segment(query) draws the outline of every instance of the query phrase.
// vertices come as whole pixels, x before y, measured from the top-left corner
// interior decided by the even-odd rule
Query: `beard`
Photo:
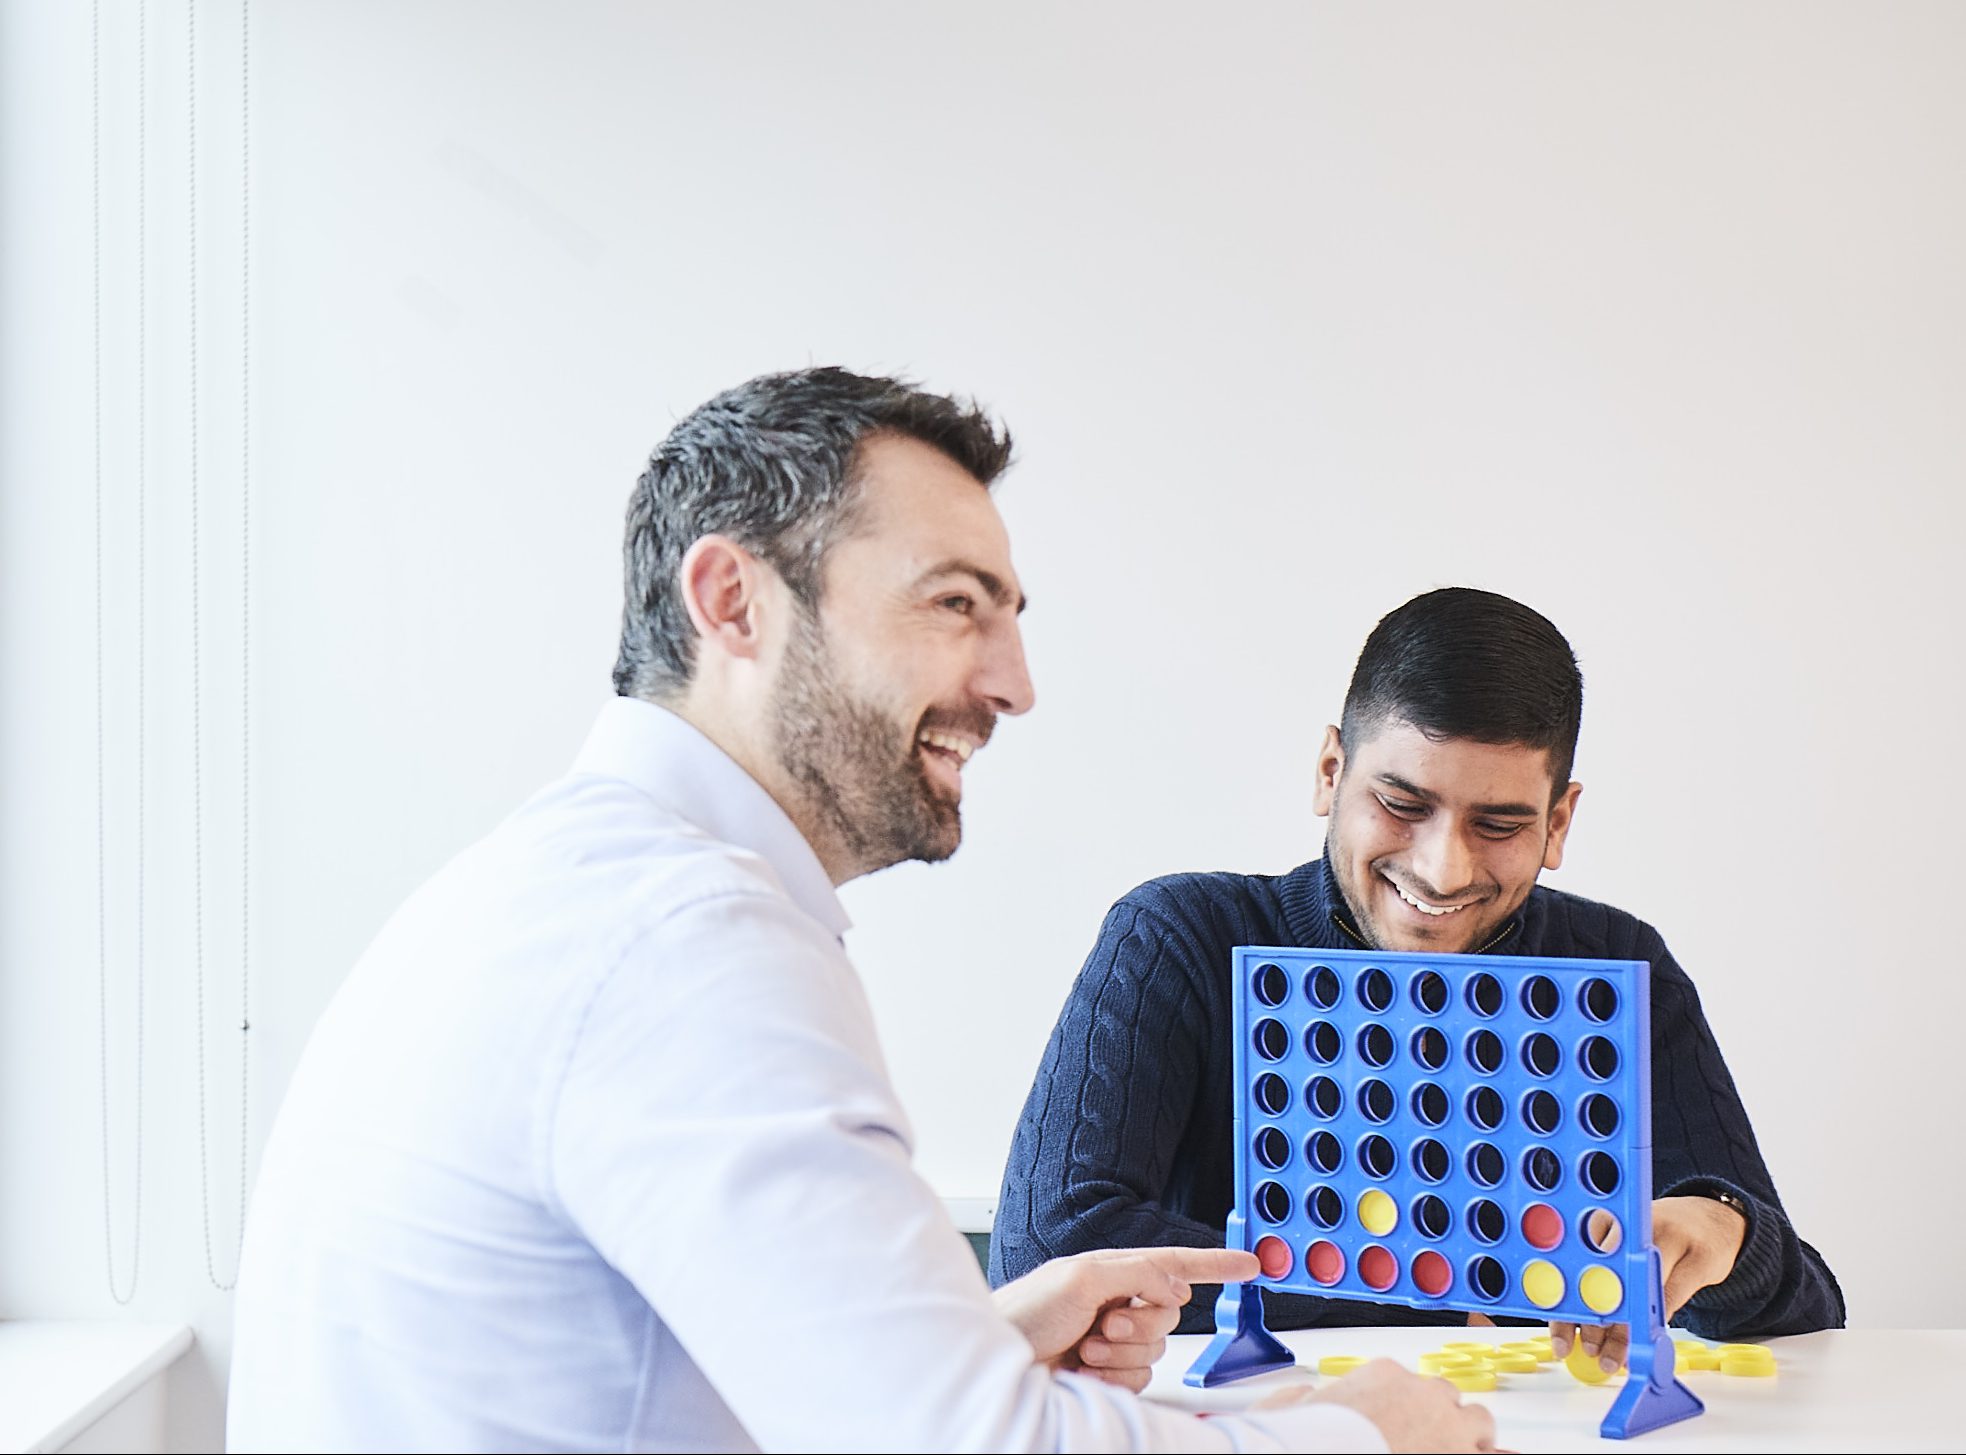
[[[904,729],[870,700],[856,695],[843,680],[813,613],[803,613],[785,652],[771,726],[774,755],[796,783],[812,811],[840,841],[863,874],[907,860],[939,862],[952,856],[961,841],[960,803],[943,795],[929,780],[915,741],[921,724]]]

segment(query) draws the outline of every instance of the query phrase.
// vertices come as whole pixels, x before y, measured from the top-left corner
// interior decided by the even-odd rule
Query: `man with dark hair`
[[[685,417],[655,452],[630,501],[618,688],[572,768],[410,898],[364,955],[315,1030],[266,1148],[241,1260],[228,1436],[234,1448],[537,1450],[1486,1448],[1493,1420],[1446,1390],[1384,1363],[1320,1392],[1318,1402],[1210,1421],[1136,1400],[1195,1280],[1253,1277],[1254,1257],[1220,1249],[1160,1248],[1059,1260],[991,1295],[967,1246],[911,1163],[911,1132],[886,1075],[867,1002],[844,952],[837,884],[906,859],[943,860],[959,845],[963,764],[1033,698],[1017,621],[1024,602],[988,486],[1009,460],[1009,439],[977,409],[885,379],[818,369],[751,380]]]
[[[1318,756],[1315,811],[1329,820],[1324,856],[1283,875],[1186,874],[1150,881],[1113,907],[1056,1024],[1014,1138],[993,1233],[989,1274],[999,1283],[1057,1255],[1093,1248],[1221,1245],[1233,1195],[1231,949],[1262,945],[1646,960],[1651,966],[1655,1242],[1661,1257],[1667,1311],[1703,1336],[1726,1339],[1798,1333],[1843,1325],[1843,1296],[1821,1256],[1792,1230],[1692,984],[1652,927],[1622,911],[1536,885],[1541,870],[1559,868],[1582,786],[1570,778],[1581,717],[1582,680],[1568,642],[1541,614],[1495,593],[1459,588],[1424,593],[1382,619],[1363,646],[1337,727],[1328,727]],[[1438,1322],[1461,1316],[1266,1290],[1269,1327]],[[1574,1336],[1610,1370],[1623,1363],[1628,1331],[1552,1325],[1559,1354]],[[1213,1290],[1199,1290],[1180,1327],[1211,1328]]]

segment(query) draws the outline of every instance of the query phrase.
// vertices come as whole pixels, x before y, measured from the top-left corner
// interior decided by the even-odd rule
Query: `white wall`
[[[851,889],[852,949],[871,987],[922,1161],[947,1195],[992,1194],[1028,1076],[1104,907],[1139,878],[1187,866],[1277,870],[1313,855],[1309,755],[1376,616],[1418,590],[1465,581],[1522,595],[1570,634],[1589,681],[1580,773],[1588,785],[1570,863],[1555,880],[1658,922],[1703,992],[1791,1213],[1841,1276],[1861,1326],[1957,1324],[1966,1248],[1936,1233],[1966,1192],[1952,1144],[1957,1027],[1965,1010],[1952,906],[1966,871],[1952,747],[1965,717],[1957,572],[1966,445],[1966,10],[1947,5],[1253,7],[547,6],[432,3],[255,7],[252,134],[253,906],[256,1146],[314,1016],[381,919],[445,858],[557,771],[609,687],[620,508],[646,449],[715,389],[763,370],[832,360],[976,392],[1011,422],[1023,460],[1000,496],[1035,606],[1027,619],[1041,704],[972,769],[967,847],[951,866],[901,869]],[[104,1316],[98,1125],[88,7],[28,2],[0,9],[0,1313]],[[140,1314],[194,1322],[206,1361],[179,1379],[175,1438],[216,1441],[228,1302],[205,1279],[198,1195],[190,796],[186,12],[181,0],[151,6],[148,295],[148,1153]],[[216,1259],[229,1272],[238,1220],[240,273],[237,8],[200,11],[200,404],[203,472],[207,1020]],[[116,1210],[126,1240],[134,1015],[136,46],[130,0],[103,0],[109,965]]]

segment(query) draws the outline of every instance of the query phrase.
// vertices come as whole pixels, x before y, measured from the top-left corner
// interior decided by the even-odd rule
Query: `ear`
[[[1315,814],[1320,817],[1328,816],[1332,809],[1338,784],[1342,776],[1344,764],[1344,749],[1339,728],[1335,725],[1327,725],[1318,756],[1313,807]]]
[[[1572,824],[1577,803],[1583,786],[1581,782],[1571,781],[1550,811],[1549,830],[1543,861],[1543,869],[1554,871],[1560,867],[1567,834]]]
[[[760,613],[764,568],[756,557],[725,535],[713,534],[698,538],[685,553],[679,575],[683,601],[699,637],[733,657],[757,659],[762,649]]]

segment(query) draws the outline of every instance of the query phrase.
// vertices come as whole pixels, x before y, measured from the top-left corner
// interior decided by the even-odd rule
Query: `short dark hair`
[[[884,434],[906,436],[940,450],[988,488],[1011,461],[1011,437],[975,403],[926,392],[904,379],[858,375],[836,367],[823,367],[761,376],[718,395],[683,418],[655,449],[629,500],[624,543],[625,596],[620,647],[613,678],[616,694],[662,700],[685,689],[693,670],[697,640],[680,594],[679,567],[689,547],[706,534],[724,533],[772,565],[807,610],[817,607],[826,551],[851,530],[859,496],[858,453],[871,437]]]
[[[1553,775],[1553,802],[1569,783],[1581,721],[1583,680],[1570,644],[1550,621],[1534,610],[1501,594],[1453,586],[1421,594],[1382,618],[1361,651],[1345,700],[1340,732],[1347,746],[1360,744],[1390,721],[1405,721],[1430,736],[1548,749]]]

